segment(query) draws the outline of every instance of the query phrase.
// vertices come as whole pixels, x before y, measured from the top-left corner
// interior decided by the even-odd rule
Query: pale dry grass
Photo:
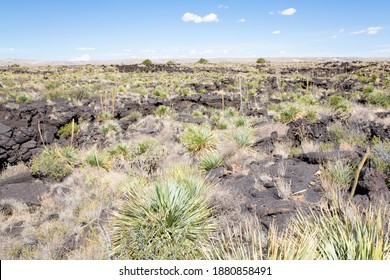
[[[276,188],[277,188],[277,193],[280,199],[286,200],[290,198],[292,194],[292,187],[291,182],[287,181],[286,179],[279,176],[278,177],[274,179]]]
[[[306,139],[302,141],[301,146],[304,153],[317,152],[319,151],[319,144],[311,140],[306,140]]]
[[[117,186],[127,183],[129,177],[124,173],[113,171],[105,172],[95,168],[83,168],[76,171],[62,182],[51,186],[52,192],[42,199],[40,211],[30,213],[28,208],[25,204],[11,200],[4,200],[3,203],[10,203],[13,207],[13,215],[9,217],[0,216],[2,232],[16,222],[23,221],[25,229],[20,237],[14,238],[7,238],[8,245],[0,246],[0,255],[5,259],[53,259],[60,258],[91,259],[107,259],[109,255],[109,241],[106,234],[107,226],[101,218],[103,213],[110,213],[126,190]],[[66,241],[73,233],[80,238],[74,252],[67,250]],[[47,219],[54,214],[58,214],[58,219]],[[33,239],[34,247],[29,246]],[[3,241],[7,237],[0,236]],[[87,230],[85,235],[83,230]]]
[[[290,151],[292,147],[292,143],[293,142],[285,140],[287,141],[279,142],[279,141],[274,144],[275,147],[273,153],[275,155],[281,155],[283,159],[284,158],[288,158]]]
[[[0,174],[0,180],[3,179],[4,179],[23,173],[29,172],[29,169],[24,163],[20,162],[19,164],[13,165],[6,166],[6,167]]]
[[[277,133],[279,137],[283,137],[287,135],[287,132],[289,128],[289,126],[285,124],[281,123],[264,123],[257,127],[256,128],[256,136],[260,139],[267,137],[270,137],[272,132],[277,132]]]

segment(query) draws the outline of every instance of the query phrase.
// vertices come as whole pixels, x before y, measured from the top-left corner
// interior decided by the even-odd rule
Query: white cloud
[[[204,17],[203,16],[203,21],[206,22],[218,22],[219,20],[217,15],[213,13],[211,13],[209,14]]]
[[[288,52],[284,51],[280,51],[280,54],[286,54]]]
[[[271,16],[275,15],[275,12],[271,11],[269,11],[269,15],[273,15]]]
[[[220,9],[227,9],[230,7],[223,4],[222,4],[217,7]]]
[[[245,23],[246,21],[243,17],[241,20],[240,18],[237,22],[241,23]]]
[[[17,50],[13,48],[0,48],[0,53],[5,53],[14,52]]]
[[[280,30],[276,30],[271,33],[277,35],[278,35],[282,32]]]
[[[367,34],[370,35],[374,35],[378,33],[379,31],[383,29],[383,27],[369,27],[367,30]]]
[[[357,31],[350,33],[353,35],[362,34],[375,35],[379,33],[379,31],[383,29],[383,27],[381,27],[377,26],[379,27],[369,27],[369,28]]]
[[[189,12],[187,12],[182,16],[182,20],[185,22],[191,22],[191,21],[195,23],[210,22],[217,22],[219,21],[218,17],[215,13],[211,13],[203,17],[200,16]]]
[[[122,49],[121,51],[125,53],[131,53],[132,52],[131,49]]]
[[[71,59],[71,61],[89,61],[91,60],[91,56],[88,54],[84,54],[79,57]]]
[[[83,51],[95,51],[96,49],[97,48],[85,47],[80,47],[76,48],[76,50]]]
[[[343,28],[339,30],[338,33],[342,33],[346,30]]]
[[[331,37],[334,39],[335,39],[339,36],[336,34]]]
[[[280,12],[281,15],[291,16],[295,14],[297,11],[295,8],[289,8]]]

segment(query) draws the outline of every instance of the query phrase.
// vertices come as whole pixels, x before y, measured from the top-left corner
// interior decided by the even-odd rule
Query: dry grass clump
[[[343,211],[324,210],[307,214],[300,212],[290,222],[286,230],[279,232],[273,225],[269,229],[265,247],[262,231],[257,220],[249,223],[240,223],[239,228],[240,234],[230,231],[221,234],[213,243],[213,250],[205,249],[206,258],[226,260],[232,259],[239,260],[357,260],[390,260],[389,221],[389,210],[384,207],[361,209],[349,204]]]

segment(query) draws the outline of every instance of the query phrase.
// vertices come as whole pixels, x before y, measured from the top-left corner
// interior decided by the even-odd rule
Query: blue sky
[[[238,1],[220,0],[183,0],[169,1],[145,0],[141,1],[109,0],[0,0],[0,59],[75,60],[108,60],[132,58],[163,58],[270,57],[390,57],[390,1],[386,0],[357,1],[325,0],[242,0]]]

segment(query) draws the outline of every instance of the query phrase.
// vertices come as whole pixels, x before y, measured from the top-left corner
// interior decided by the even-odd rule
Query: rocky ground
[[[359,173],[353,203],[364,206],[379,202],[390,203],[389,181],[390,167],[389,156],[390,122],[389,99],[389,62],[327,62],[323,63],[296,65],[159,65],[145,66],[135,65],[101,66],[98,72],[120,75],[93,80],[91,66],[52,69],[13,67],[3,72],[0,81],[3,103],[0,107],[0,165],[3,171],[0,177],[1,258],[110,258],[109,223],[112,211],[117,209],[123,192],[118,190],[124,183],[140,177],[152,180],[176,164],[197,166],[201,160],[186,151],[181,137],[189,124],[209,125],[218,140],[217,149],[223,159],[223,163],[201,174],[218,184],[210,195],[215,219],[234,227],[246,217],[254,216],[258,218],[265,234],[273,223],[280,229],[286,228],[290,218],[298,212],[318,211],[329,206],[331,200],[325,186],[329,178],[330,163],[341,162],[352,166],[354,174],[369,146],[372,152]],[[34,160],[51,147],[74,147],[83,158],[91,149],[104,153],[119,143],[135,144],[150,138],[159,151],[150,158],[136,158],[141,164],[141,168],[134,162],[128,165],[117,160],[107,168],[87,166],[82,160],[73,166],[71,172],[59,178],[35,169]],[[35,77],[49,80],[57,73],[61,74],[78,70],[77,84],[109,83],[117,92],[106,90],[87,98],[68,96],[39,100],[37,83],[26,84]],[[181,87],[190,90],[191,94],[180,94],[180,89],[164,88],[168,95],[162,96],[154,91],[159,85],[159,74],[164,77],[162,84],[168,83],[165,78],[180,74],[197,76]],[[136,94],[120,80],[130,73],[141,75],[137,80],[148,77],[143,86],[151,92],[145,94]],[[242,127],[250,129],[252,138],[249,145],[242,147],[233,141],[231,136]],[[22,102],[10,99],[11,73],[14,80],[13,87],[29,92],[33,99]],[[349,106],[334,107],[329,100],[335,95],[340,95]],[[298,112],[283,111],[283,105],[301,104]],[[384,94],[383,101],[371,101],[370,94]],[[352,182],[351,177],[344,187],[346,197],[350,194]],[[78,128],[66,134],[63,128],[72,123]],[[29,77],[22,86],[16,86],[25,76]],[[209,78],[202,80],[200,73],[210,74]],[[307,96],[313,97],[307,103],[300,103]],[[214,74],[224,75],[213,81]],[[120,86],[127,89],[120,94]],[[309,114],[314,110],[314,118]]]

